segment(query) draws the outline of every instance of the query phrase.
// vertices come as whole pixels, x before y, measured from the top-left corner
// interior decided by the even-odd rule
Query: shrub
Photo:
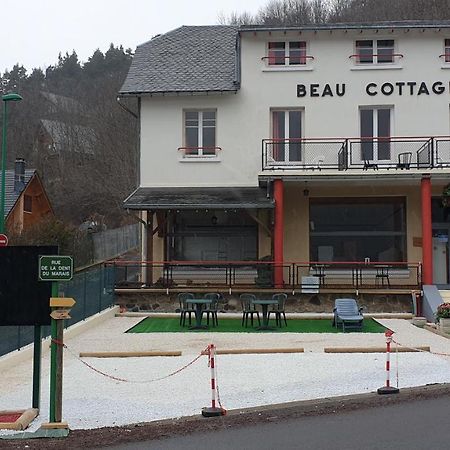
[[[439,305],[437,309],[436,314],[437,321],[439,321],[440,318],[450,318],[450,303],[446,302],[448,303],[443,303]]]

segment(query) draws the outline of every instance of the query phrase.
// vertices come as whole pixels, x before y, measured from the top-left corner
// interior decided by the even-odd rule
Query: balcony
[[[412,170],[424,170],[450,168],[450,136],[442,136],[438,137],[395,137],[341,138],[307,138],[285,139],[263,139],[262,144],[262,171],[287,170],[303,171],[316,170],[346,171],[357,170],[362,171],[383,170],[405,171]]]

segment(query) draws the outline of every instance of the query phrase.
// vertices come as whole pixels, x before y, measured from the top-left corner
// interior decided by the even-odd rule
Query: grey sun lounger
[[[362,314],[362,308],[357,306],[358,305],[355,299],[347,298],[335,299],[335,306],[333,310],[334,314],[333,321],[333,326],[337,327],[342,326],[342,329],[345,333],[346,329],[353,329],[362,330],[364,318]]]

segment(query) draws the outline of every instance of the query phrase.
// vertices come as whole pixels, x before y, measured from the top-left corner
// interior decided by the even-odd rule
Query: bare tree
[[[242,13],[233,12],[227,17],[223,12],[219,13],[218,18],[218,24],[225,25],[237,25],[235,26],[245,25],[256,24],[257,22],[256,18],[250,13],[246,11]]]

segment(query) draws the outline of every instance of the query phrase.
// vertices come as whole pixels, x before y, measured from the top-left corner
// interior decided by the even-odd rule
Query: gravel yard
[[[210,373],[205,356],[175,375],[159,381],[151,381],[177,370],[191,361],[211,342],[219,348],[305,348],[304,354],[222,355],[217,357],[217,375],[222,405],[228,409],[370,392],[385,384],[385,354],[323,354],[324,347],[367,347],[385,345],[385,335],[356,333],[326,334],[269,333],[259,334],[235,333],[179,333],[123,334],[142,319],[138,317],[116,317],[109,319],[75,337],[65,340],[69,350],[65,351],[64,374],[63,419],[67,421],[71,429],[87,429],[136,423],[199,414],[204,406],[210,406]],[[423,353],[398,353],[399,388],[450,382],[450,357]],[[0,386],[0,411],[30,407],[32,383],[31,361],[26,361],[11,368],[2,369],[0,357],[3,382]],[[430,345],[432,352],[450,354],[450,340],[414,326],[404,319],[381,319],[381,324],[395,331],[394,338],[403,345],[414,346]],[[184,354],[179,357],[129,358],[85,358],[88,363],[105,373],[131,381],[119,382],[101,375],[82,364],[76,357],[80,351],[113,351],[181,350]],[[48,421],[49,373],[49,352],[44,351],[42,370],[41,413],[28,430],[34,431],[44,422]],[[396,384],[396,354],[392,358],[392,385]],[[0,435],[12,432],[0,431]]]

